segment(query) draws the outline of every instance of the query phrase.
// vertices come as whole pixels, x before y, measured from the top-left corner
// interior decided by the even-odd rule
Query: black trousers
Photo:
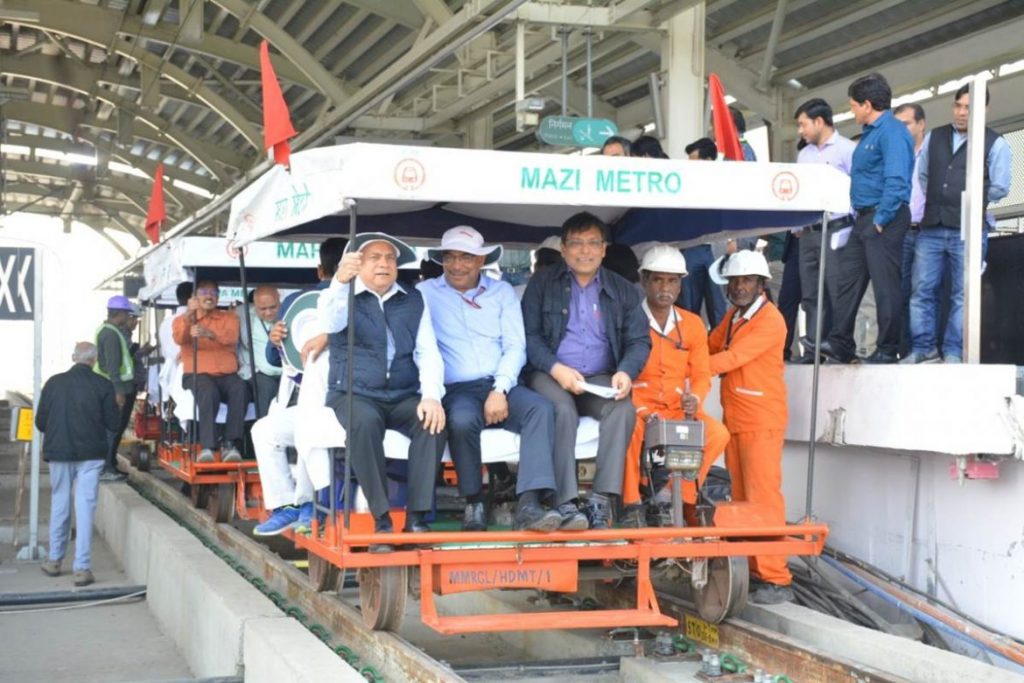
[[[839,263],[840,277],[833,315],[833,325],[829,340],[833,348],[840,354],[851,356],[855,354],[854,330],[857,312],[869,282],[873,285],[876,303],[878,328],[877,350],[882,353],[894,355],[898,354],[903,314],[903,300],[901,282],[903,241],[910,222],[909,208],[904,203],[894,218],[879,234],[874,227],[874,212],[861,213],[857,218],[847,243],[840,253]]]
[[[195,376],[195,386],[193,386],[193,375],[187,373],[182,380],[183,388],[192,389],[198,410],[198,427],[200,444],[205,449],[215,450],[217,446],[216,416],[222,402],[227,404],[227,418],[224,435],[226,442],[232,442],[240,448],[244,437],[244,422],[247,405],[249,400],[247,383],[236,374],[222,375],[213,375],[202,373]]]
[[[281,377],[280,375],[270,376],[257,371],[255,375],[256,380],[255,383],[256,394],[255,399],[255,405],[257,413],[257,419],[266,416],[268,412],[270,404],[277,394]]]
[[[383,441],[386,429],[394,429],[411,439],[408,455],[408,488],[406,510],[416,512],[428,511],[432,507],[436,474],[446,441],[446,433],[431,434],[424,429],[417,415],[417,407],[421,399],[417,394],[397,401],[380,401],[353,395],[352,406],[352,425],[348,424],[346,393],[332,390],[328,394],[326,403],[334,412],[347,433],[347,455],[350,459],[352,469],[367,499],[372,514],[377,518],[390,510],[387,488],[387,475]]]
[[[553,453],[554,427],[554,408],[551,403],[532,390],[517,385],[511,389],[507,397],[509,412],[507,420],[495,426],[520,434],[519,462],[517,482],[517,494],[533,490],[546,491],[555,490],[554,457],[567,457],[574,466],[570,453]],[[481,468],[482,464],[481,433],[485,427],[484,404],[493,386],[493,378],[484,378],[479,380],[448,384],[443,402],[447,418],[448,442],[458,477],[459,493],[464,496],[478,495],[482,487]]]
[[[787,330],[786,343],[784,350],[784,359],[789,360],[797,327],[798,316],[802,294],[799,267],[799,241],[791,233],[786,235],[786,247],[784,251],[783,260],[784,267],[777,306],[785,321]]]
[[[125,431],[129,423],[134,405],[136,393],[137,392],[133,391],[125,396],[125,405],[120,409],[119,422],[119,429],[115,432],[108,432],[108,450],[106,459],[105,470],[111,470],[116,469],[116,461],[119,445]]]

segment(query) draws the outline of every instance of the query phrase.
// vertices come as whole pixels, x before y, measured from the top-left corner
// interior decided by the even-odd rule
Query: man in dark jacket
[[[47,381],[42,390],[35,419],[36,428],[45,435],[41,452],[48,463],[52,493],[51,502],[49,559],[41,565],[42,571],[51,576],[58,576],[66,549],[71,520],[71,499],[73,486],[77,528],[74,565],[74,585],[85,586],[94,582],[90,564],[92,524],[96,505],[99,477],[104,465],[108,444],[107,434],[116,430],[119,424],[119,414],[112,383],[92,371],[97,359],[97,346],[88,342],[78,342],[73,355],[74,365],[70,370],[52,377]]]
[[[608,228],[599,217],[583,212],[570,217],[563,226],[562,249],[564,261],[531,277],[522,301],[528,362],[526,373],[528,386],[555,405],[555,453],[571,455],[557,460],[555,504],[562,515],[564,528],[579,528],[577,503],[578,489],[574,456],[579,415],[590,416],[600,420],[597,465],[588,519],[590,528],[609,528],[613,497],[621,494],[626,450],[635,424],[635,409],[629,398],[633,380],[644,367],[651,347],[647,319],[642,309],[640,291],[632,284],[601,265],[608,240]],[[598,394],[601,388],[612,388],[608,398]]]

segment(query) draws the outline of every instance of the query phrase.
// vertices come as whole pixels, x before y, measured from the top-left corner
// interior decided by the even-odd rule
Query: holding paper
[[[613,387],[608,387],[587,382],[581,381],[576,384],[584,391],[606,399],[612,399],[618,394],[618,390]]]

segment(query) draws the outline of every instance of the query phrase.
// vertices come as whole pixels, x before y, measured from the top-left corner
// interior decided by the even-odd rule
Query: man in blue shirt
[[[953,123],[933,129],[927,144],[922,146],[918,167],[918,173],[924,204],[918,239],[915,245],[910,306],[912,350],[905,363],[935,362],[940,358],[936,334],[940,307],[943,278],[947,274],[951,284],[949,313],[942,339],[942,359],[947,363],[962,363],[964,243],[961,237],[961,194],[966,186],[967,129],[970,103],[969,85],[965,84],[954,94]],[[984,198],[983,213],[989,202],[999,201],[1009,193],[1011,178],[1011,151],[1003,137],[986,126],[984,140],[985,168],[983,186]]]
[[[541,499],[555,490],[554,463],[554,409],[551,403],[517,382],[526,360],[525,335],[519,302],[511,285],[481,273],[482,267],[498,262],[503,249],[498,245],[487,247],[480,233],[470,226],[457,226],[446,231],[438,248],[428,250],[428,258],[443,266],[444,274],[417,285],[427,303],[444,364],[445,386],[443,405],[446,412],[449,448],[457,471],[459,491],[467,500],[462,528],[468,531],[484,531],[487,525],[482,492],[481,431],[486,427],[503,427],[520,435],[520,455],[517,486],[518,503],[515,518],[516,529],[556,531],[563,521],[559,512],[542,508]],[[556,455],[574,465],[573,453],[560,453]]]
[[[608,227],[600,218],[584,211],[569,218],[563,225],[562,244],[563,262],[532,276],[522,301],[527,353],[529,386],[555,405],[556,499],[564,528],[576,528],[578,488],[574,458],[579,415],[591,416],[600,420],[596,470],[589,509],[589,526],[596,529],[609,528],[614,497],[621,495],[626,452],[636,420],[635,409],[629,398],[633,380],[642,371],[651,348],[647,317],[641,307],[641,293],[636,286],[601,265],[607,245]]]
[[[876,351],[863,361],[869,363],[897,363],[903,307],[901,287],[902,246],[910,220],[909,203],[914,162],[913,141],[904,124],[891,114],[891,89],[883,76],[873,73],[856,79],[848,88],[850,106],[856,122],[863,127],[863,134],[853,154],[851,177],[851,201],[856,218],[846,245],[840,254],[840,275],[832,328],[829,339],[822,344],[821,351],[829,359],[843,363],[855,362],[854,328],[858,309],[869,283],[873,285],[877,308],[878,334]]]

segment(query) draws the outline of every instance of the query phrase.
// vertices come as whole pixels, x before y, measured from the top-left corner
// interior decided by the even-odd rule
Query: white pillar
[[[704,48],[705,4],[701,2],[693,7],[676,15],[666,22],[667,33],[662,46],[662,70],[664,74],[662,93],[662,108],[666,131],[658,131],[667,154],[674,159],[685,158],[685,145],[705,135]]]

